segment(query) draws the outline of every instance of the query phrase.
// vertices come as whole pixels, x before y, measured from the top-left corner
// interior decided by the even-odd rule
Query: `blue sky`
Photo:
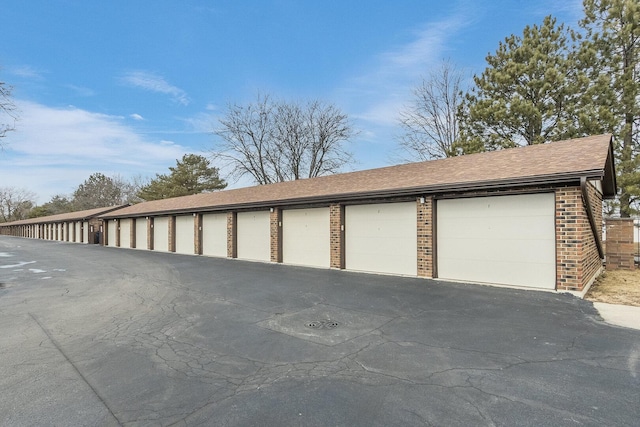
[[[485,56],[496,51],[499,42],[511,34],[521,34],[525,24],[539,24],[548,13],[575,28],[582,13],[581,0],[456,0],[342,1],[266,0],[262,1],[146,0],[108,1],[14,0],[3,3],[3,38],[0,48],[0,80],[14,86],[14,99],[20,110],[17,131],[7,134],[0,156],[0,186],[22,187],[37,194],[40,205],[56,194],[69,194],[94,171],[128,178],[135,175],[150,176],[163,172],[185,153],[207,153],[216,141],[211,133],[229,103],[247,103],[263,92],[288,100],[320,99],[334,104],[348,114],[359,133],[350,145],[356,160],[352,171],[391,165],[397,151],[398,113],[411,97],[411,91],[429,71],[448,58],[471,76],[485,69]],[[238,181],[233,186],[247,186],[251,181]]]

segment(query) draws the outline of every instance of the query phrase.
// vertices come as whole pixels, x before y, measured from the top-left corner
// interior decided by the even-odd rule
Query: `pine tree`
[[[218,169],[211,166],[209,160],[202,156],[193,154],[187,154],[182,157],[182,160],[176,160],[176,167],[169,167],[170,174],[157,174],[155,179],[141,189],[138,194],[139,197],[147,201],[196,194],[218,190],[225,188],[227,184],[224,180],[220,179]]]
[[[462,137],[460,147],[463,152],[470,152],[512,147],[518,145],[528,145],[575,136],[580,133],[575,123],[575,113],[572,109],[578,95],[575,61],[573,57],[572,31],[565,28],[563,24],[557,26],[555,17],[547,16],[542,24],[525,27],[522,36],[511,35],[501,42],[495,54],[486,56],[488,66],[480,76],[474,76],[475,87],[466,96],[459,113]]]
[[[121,190],[112,178],[108,177],[101,173],[94,173],[77,188],[73,195],[73,204],[74,210],[84,210],[112,206],[122,204],[122,194]]]
[[[618,177],[618,185],[620,189],[619,204],[619,216],[626,217],[639,213],[636,204],[640,199],[640,146],[639,133],[640,109],[640,3],[636,0],[584,0],[585,17],[579,24],[586,30],[585,39],[581,47],[581,58],[590,64],[592,86],[590,96],[596,114],[603,119],[611,122],[616,143],[615,147]]]

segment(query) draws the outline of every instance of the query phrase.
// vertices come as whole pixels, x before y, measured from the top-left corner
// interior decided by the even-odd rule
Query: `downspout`
[[[584,202],[588,218],[591,229],[598,251],[600,258],[603,259],[605,258],[602,242],[598,233],[598,229],[592,209],[588,192],[587,185],[587,181],[586,177],[581,177],[580,182],[582,192],[583,202]]]

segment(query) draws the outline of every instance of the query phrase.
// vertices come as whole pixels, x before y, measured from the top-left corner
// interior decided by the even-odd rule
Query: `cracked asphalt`
[[[638,426],[640,417],[640,331],[607,325],[599,318],[591,303],[568,295],[449,283],[422,279],[374,275],[24,239],[0,236],[0,425],[131,426],[388,426],[401,425],[468,426],[472,425],[569,426]]]

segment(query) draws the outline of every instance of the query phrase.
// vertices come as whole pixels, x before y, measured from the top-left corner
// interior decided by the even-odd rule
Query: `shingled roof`
[[[21,225],[50,223],[54,223],[74,221],[81,221],[90,219],[109,212],[129,206],[129,203],[124,205],[120,205],[73,212],[33,218],[2,224],[0,226],[9,225],[13,226],[16,225]]]
[[[611,134],[595,136],[442,159],[286,182],[221,191],[140,203],[101,215],[100,218],[133,217],[169,213],[181,213],[225,210],[353,200],[366,198],[432,194],[523,186],[577,183],[582,178],[602,180],[604,197],[615,197],[616,187]]]

